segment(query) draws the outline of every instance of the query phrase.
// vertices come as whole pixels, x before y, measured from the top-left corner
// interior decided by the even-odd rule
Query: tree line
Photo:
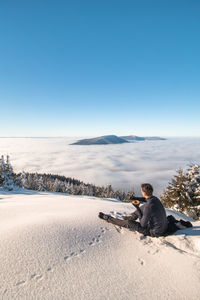
[[[103,198],[114,198],[126,202],[130,202],[133,195],[134,197],[134,190],[127,192],[120,190],[114,190],[111,185],[103,186],[97,186],[93,184],[85,183],[84,182],[73,178],[52,174],[45,174],[24,172],[14,173],[9,156],[5,159],[3,155],[0,159],[0,187],[10,191],[16,188],[22,188],[31,190],[55,192],[72,194],[73,195],[82,195],[93,196]],[[190,166],[185,172],[180,168],[172,179],[168,186],[161,195],[160,199],[166,208],[171,208],[195,219],[200,219],[200,166],[196,164]]]
[[[17,187],[31,190],[44,191],[54,192],[67,193],[74,195],[82,195],[93,196],[103,198],[114,198],[122,201],[129,202],[131,197],[134,193],[133,191],[127,192],[119,190],[114,190],[111,185],[103,186],[97,186],[93,184],[85,183],[82,181],[73,178],[52,174],[31,173],[27,172],[14,173],[12,165],[11,165],[9,156],[6,157],[6,160],[3,155],[0,160],[0,187],[10,191]]]

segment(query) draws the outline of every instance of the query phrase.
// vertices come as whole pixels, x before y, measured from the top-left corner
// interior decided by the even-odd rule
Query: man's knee
[[[149,229],[146,227],[142,227],[140,223],[136,221],[131,221],[133,220],[129,221],[129,228],[138,232],[142,234],[150,236],[151,235]]]

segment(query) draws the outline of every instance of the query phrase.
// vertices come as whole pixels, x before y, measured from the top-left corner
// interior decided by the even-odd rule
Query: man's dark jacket
[[[168,224],[166,213],[165,209],[161,202],[157,197],[153,196],[149,197],[151,198],[146,199],[142,197],[133,197],[136,199],[140,201],[145,202],[142,206],[137,208],[137,210],[131,215],[134,217],[138,216],[142,227],[148,227],[152,236],[161,236],[165,234],[167,230]]]

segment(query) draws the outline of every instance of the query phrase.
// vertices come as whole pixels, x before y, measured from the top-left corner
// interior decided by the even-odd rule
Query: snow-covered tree
[[[85,184],[83,183],[82,182],[80,186],[81,192],[82,195],[87,195],[87,188]]]
[[[69,182],[65,182],[65,193],[69,193],[70,195],[71,191],[71,186]]]
[[[21,189],[22,185],[21,178],[21,174],[15,174],[15,185],[16,187],[20,187]]]
[[[4,168],[3,173],[3,187],[8,190],[13,190],[14,186],[14,178],[13,169],[10,163],[10,160],[8,155],[7,154],[7,158],[5,163],[3,158],[3,165],[4,163],[3,170]]]
[[[21,184],[22,188],[27,189],[29,189],[29,186],[27,178],[27,174],[23,171],[21,174],[20,179],[21,177]]]
[[[60,181],[56,178],[53,185],[53,192],[60,192],[61,187],[60,186]]]
[[[130,191],[126,193],[124,200],[124,202],[131,202],[132,201],[131,198],[132,197],[134,196],[134,192],[132,191]]]
[[[198,164],[194,164],[189,167],[186,174],[188,178],[188,198],[190,203],[186,209],[188,215],[189,215],[195,219],[198,219],[196,218],[200,217],[200,167]]]
[[[38,190],[39,184],[39,177],[37,171],[35,174],[34,172],[33,179],[33,188],[34,190]]]
[[[4,176],[5,164],[4,160],[4,156],[2,154],[0,161],[0,186],[3,186]]]
[[[26,172],[27,184],[30,190],[31,188],[33,191],[35,186],[34,185],[34,175],[30,173],[31,174],[27,173]]]
[[[200,166],[194,165],[188,168],[186,172],[181,169],[177,171],[178,174],[174,176],[166,189],[161,196],[161,200],[166,207],[172,208],[185,214],[197,220],[200,216]]]
[[[46,189],[45,188],[44,181],[42,176],[40,176],[38,182],[38,190],[41,191],[45,191]]]
[[[194,202],[192,203],[198,205],[200,200],[200,166],[196,164],[194,165],[189,167],[187,174],[189,184],[188,185],[188,191],[190,200]]]
[[[107,198],[113,198],[114,194],[114,192],[111,185],[110,184],[106,186],[104,193],[105,194],[104,197]]]
[[[177,208],[181,211],[185,211],[184,210],[186,207],[188,202],[187,187],[187,177],[184,173],[182,169],[179,169],[177,172],[178,174],[174,176],[169,184],[169,185],[166,190],[161,196],[161,199],[164,204],[166,207]]]

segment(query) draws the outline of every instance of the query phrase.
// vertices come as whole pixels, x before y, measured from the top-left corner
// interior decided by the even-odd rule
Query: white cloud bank
[[[200,163],[200,138],[175,138],[164,141],[146,141],[117,145],[92,145],[88,146],[72,145],[68,145],[78,139],[72,138],[0,138],[0,154],[9,154],[11,158],[11,162],[14,168],[15,172],[25,171],[32,172],[51,173],[63,175],[76,178],[86,182],[102,185],[111,184],[115,188],[129,189],[134,188],[135,191],[139,193],[141,182],[151,182],[154,186],[156,195],[160,194],[176,171],[180,167],[185,168],[192,163]]]

